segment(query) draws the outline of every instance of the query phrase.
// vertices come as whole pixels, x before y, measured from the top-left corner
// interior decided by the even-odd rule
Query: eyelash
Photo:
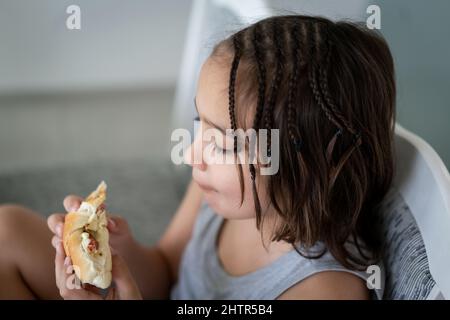
[[[233,151],[231,150],[223,149],[220,147],[214,142],[214,148],[216,148],[216,150],[222,154],[225,154],[230,153]]]
[[[219,152],[223,154],[231,153],[231,152],[235,153],[234,152],[233,150],[224,149],[218,146],[216,142],[214,140],[214,148]],[[194,117],[194,121],[201,121],[199,116],[195,116],[197,117]]]

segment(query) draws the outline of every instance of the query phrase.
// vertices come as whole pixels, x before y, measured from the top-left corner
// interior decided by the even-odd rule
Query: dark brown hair
[[[322,17],[291,15],[267,18],[245,28],[215,45],[211,58],[231,63],[229,90],[229,109],[232,129],[240,128],[247,130],[247,116],[253,116],[253,129],[279,129],[279,169],[276,174],[264,177],[258,174],[259,166],[250,164],[257,225],[259,230],[263,219],[255,182],[257,177],[266,184],[270,201],[282,222],[274,233],[272,241],[288,241],[301,254],[295,244],[299,242],[306,250],[320,241],[326,246],[322,252],[309,258],[321,257],[327,250],[342,264],[350,268],[359,268],[378,261],[381,251],[375,223],[377,207],[389,189],[393,177],[394,163],[393,139],[395,120],[395,87],[393,59],[387,44],[379,34],[359,24],[344,21],[334,22]],[[359,255],[349,251],[345,244],[350,240],[358,247]],[[242,205],[244,189],[242,166],[238,164],[242,197]]]

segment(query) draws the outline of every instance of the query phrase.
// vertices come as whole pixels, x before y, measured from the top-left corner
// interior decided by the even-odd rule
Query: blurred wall
[[[389,43],[394,56],[396,66],[398,91],[397,107],[398,121],[407,128],[415,132],[429,142],[440,155],[446,164],[447,168],[450,168],[450,74],[450,1],[446,0],[423,1],[419,0],[409,0],[393,1],[383,0],[378,2],[382,10],[382,31]]]
[[[60,0],[0,0],[0,172],[40,166],[66,165],[71,163],[114,158],[123,159],[128,157],[151,158],[162,154],[169,156],[161,147],[170,142],[168,130],[173,93],[181,58],[191,2],[190,0],[155,1],[83,0],[72,1]],[[448,14],[450,10],[450,2],[445,0],[424,1],[416,0],[378,1],[340,0],[269,0],[276,13],[293,13],[320,14],[335,18],[366,19],[365,9],[369,3],[381,6],[382,32],[388,41],[395,59],[398,83],[398,121],[407,128],[424,137],[450,166],[450,150],[448,146],[450,112],[448,83],[450,50]],[[81,7],[82,30],[70,31],[65,28],[66,7],[74,3]]]
[[[191,1],[158,1],[78,0],[74,1],[58,0],[0,0],[0,173],[45,167],[66,166],[95,162],[141,159],[151,161],[169,157],[170,138],[169,125],[172,102],[190,10]],[[81,30],[68,31],[66,27],[66,7],[75,3],[81,7]]]
[[[173,86],[177,77],[191,1],[158,1],[136,0],[129,1],[111,0],[38,0],[0,0],[0,94],[5,93],[53,92],[57,90],[90,90],[114,88],[160,87]],[[71,3],[81,7],[81,30],[67,30],[66,25],[67,14],[66,9]]]

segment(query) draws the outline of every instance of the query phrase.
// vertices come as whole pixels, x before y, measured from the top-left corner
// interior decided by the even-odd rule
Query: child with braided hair
[[[111,217],[109,226],[111,245],[121,260],[124,272],[120,284],[123,298],[215,299],[358,299],[381,298],[383,289],[381,240],[376,225],[378,207],[391,185],[394,168],[393,140],[395,119],[395,88],[393,60],[387,44],[379,34],[361,25],[349,22],[334,22],[322,17],[290,15],[271,17],[257,22],[235,33],[217,44],[202,67],[194,102],[198,112],[199,129],[193,142],[185,154],[185,161],[192,166],[192,179],[182,203],[159,242],[154,247],[145,247],[135,242],[123,219]],[[52,297],[54,278],[34,277],[28,270],[29,266],[18,257],[8,256],[8,265],[19,271],[20,277],[8,277],[9,291],[41,297]],[[19,219],[38,225],[37,218],[21,207],[0,208],[1,225],[9,224],[8,234],[18,234]],[[249,131],[279,133],[260,140],[255,152],[257,161],[238,161],[250,158],[252,147],[248,140],[234,133]],[[61,251],[60,232],[62,225],[61,215],[52,215],[48,221],[57,253]],[[69,291],[58,286],[60,294],[65,298],[97,298],[88,288]],[[379,268],[381,278],[375,288],[367,281],[371,275],[366,269],[373,265]],[[33,260],[45,269],[49,259],[46,249]],[[71,196],[64,201],[68,210],[79,205],[79,198]],[[263,175],[263,169],[276,160],[279,164],[275,172]],[[262,141],[267,144],[268,163],[261,161]],[[213,128],[220,134],[209,140],[205,138],[204,132]],[[234,159],[233,163],[213,162],[225,155]],[[38,240],[29,238],[28,242],[38,246]],[[28,251],[25,239],[21,251]],[[40,241],[48,236],[41,230]],[[11,209],[19,214],[12,218]],[[36,232],[27,237],[38,237]]]
[[[325,18],[294,15],[273,17],[258,22],[234,34],[216,45],[211,55],[202,68],[195,101],[200,121],[200,132],[210,127],[249,130],[279,130],[279,171],[270,175],[261,174],[263,164],[250,162],[244,165],[237,161],[234,167],[215,164],[193,163],[193,179],[203,188],[205,200],[181,264],[179,281],[172,293],[173,298],[250,298],[255,299],[312,298],[357,298],[382,297],[382,290],[369,291],[367,266],[376,265],[382,270],[380,241],[376,228],[376,209],[391,185],[393,173],[393,134],[395,119],[395,88],[393,60],[386,42],[377,34],[360,25],[347,22],[333,22]],[[220,153],[249,154],[250,143],[237,149],[235,134],[232,140],[225,136],[215,141],[216,157]],[[191,152],[201,152],[207,143],[200,133],[191,145],[203,144]],[[267,134],[268,156],[273,155],[273,143]]]

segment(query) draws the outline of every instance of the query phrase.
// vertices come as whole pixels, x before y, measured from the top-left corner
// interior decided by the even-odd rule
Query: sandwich
[[[107,220],[105,207],[104,203],[106,199],[106,184],[102,181],[99,185],[81,204],[78,210],[74,212],[70,212],[65,216],[65,220],[63,234],[63,244],[66,255],[71,258],[72,264],[76,275],[83,284],[90,284],[100,288],[105,289],[110,286],[112,277],[111,271],[112,267],[111,254],[109,243],[109,235],[107,227]]]

